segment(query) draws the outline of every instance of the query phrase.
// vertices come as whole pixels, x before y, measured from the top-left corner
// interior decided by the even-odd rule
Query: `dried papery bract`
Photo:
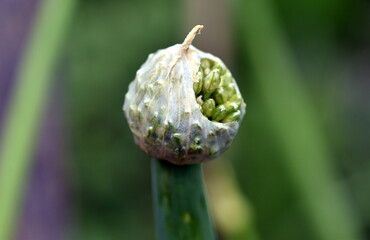
[[[134,81],[130,83],[123,107],[125,114],[137,145],[150,156],[159,159],[164,159],[178,165],[199,163],[212,159],[224,151],[230,144],[236,134],[245,111],[245,104],[240,94],[237,84],[229,71],[221,60],[211,54],[203,52],[191,45],[193,39],[203,26],[197,25],[188,35],[183,44],[178,44],[149,55],[146,61],[137,72]]]

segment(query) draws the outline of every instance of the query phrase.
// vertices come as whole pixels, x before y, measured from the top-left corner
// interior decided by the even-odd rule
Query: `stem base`
[[[208,211],[208,207],[204,187],[202,173],[202,168],[201,164],[188,165],[184,166],[177,166],[169,163],[163,160],[152,159],[152,184],[155,216],[157,236],[158,240],[186,240],[190,239],[197,240],[215,240],[213,224]]]

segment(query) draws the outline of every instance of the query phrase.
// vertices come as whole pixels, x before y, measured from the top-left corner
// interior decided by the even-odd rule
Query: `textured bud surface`
[[[220,59],[208,53],[203,52],[190,45],[196,33],[201,27],[197,25],[182,44],[178,44],[149,55],[146,61],[137,72],[134,81],[130,83],[123,107],[125,114],[137,145],[151,157],[167,160],[175,164],[188,164],[199,163],[214,158],[225,150],[230,144],[236,134],[242,118],[245,112],[245,104],[235,81],[228,69]]]

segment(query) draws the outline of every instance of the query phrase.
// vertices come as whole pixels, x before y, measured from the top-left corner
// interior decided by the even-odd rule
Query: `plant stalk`
[[[210,216],[203,181],[202,168],[201,164],[181,166],[174,165],[165,161],[152,158],[151,162],[152,170],[152,182],[154,209],[156,225],[157,240],[214,240],[215,236],[213,224],[212,220]]]

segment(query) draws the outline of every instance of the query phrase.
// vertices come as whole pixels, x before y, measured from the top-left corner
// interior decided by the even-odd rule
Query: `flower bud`
[[[197,74],[196,80],[193,84],[193,88],[196,95],[197,95],[201,92],[203,84],[203,75],[202,71],[199,71]]]
[[[219,105],[217,107],[214,111],[212,115],[212,119],[215,121],[220,121],[224,119],[227,115],[238,110],[238,106],[236,103],[232,102],[227,102],[227,103]]]
[[[211,67],[211,65],[208,59],[201,59],[200,64],[203,69],[210,69]]]
[[[137,72],[134,81],[130,83],[123,108],[136,144],[151,157],[166,160],[178,165],[200,163],[212,159],[227,149],[236,134],[245,111],[245,104],[240,94],[237,84],[229,71],[220,59],[210,54],[201,51],[191,45],[193,39],[202,26],[196,26],[188,35],[183,44],[178,44],[149,55],[146,61]]]
[[[213,94],[214,94],[214,98],[217,103],[218,104],[222,104],[226,102],[228,97],[227,93],[226,92],[223,87],[218,87]]]
[[[210,118],[215,108],[215,100],[213,99],[208,99],[203,103],[202,107],[203,113],[206,117]]]
[[[221,80],[219,74],[219,69],[214,69],[206,76],[204,80],[203,91],[203,97],[204,99],[208,99],[210,96],[220,84]]]
[[[240,117],[240,113],[241,114],[239,110],[234,112],[233,112],[226,116],[222,121],[224,123],[232,122],[237,121],[239,121]]]

